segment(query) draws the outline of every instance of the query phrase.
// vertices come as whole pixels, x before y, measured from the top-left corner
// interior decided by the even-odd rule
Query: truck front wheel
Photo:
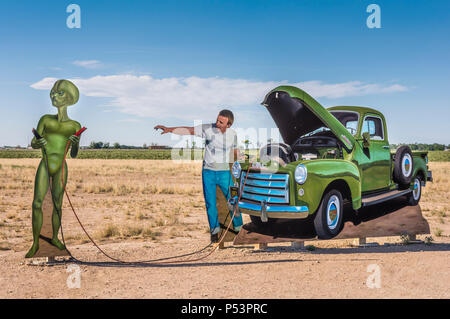
[[[314,220],[314,226],[319,239],[330,239],[338,235],[341,229],[343,218],[343,198],[341,194],[338,190],[332,190],[325,194],[317,211]]]

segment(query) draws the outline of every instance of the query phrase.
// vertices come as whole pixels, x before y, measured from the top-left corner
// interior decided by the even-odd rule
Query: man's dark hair
[[[229,110],[225,110],[227,109],[220,111],[219,116],[227,117],[228,119],[228,123],[226,124],[230,124],[230,126],[232,125],[234,121],[234,117],[233,113]]]

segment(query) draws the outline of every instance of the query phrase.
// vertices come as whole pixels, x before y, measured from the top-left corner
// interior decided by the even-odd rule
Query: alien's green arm
[[[39,135],[43,137],[43,134],[45,126],[45,121],[47,116],[45,115],[43,116],[42,116],[38,123],[36,130],[37,131]],[[31,145],[33,149],[39,149],[40,147],[37,143],[36,144],[37,140],[34,136],[31,142]]]
[[[79,148],[79,143],[72,143],[71,148],[71,153],[70,151],[71,158],[76,158],[78,154]],[[77,122],[77,132],[81,129],[81,125]]]

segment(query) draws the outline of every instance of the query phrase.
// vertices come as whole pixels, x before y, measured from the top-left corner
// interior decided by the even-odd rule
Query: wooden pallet
[[[43,223],[41,231],[41,236],[39,240],[39,249],[33,258],[47,257],[51,260],[54,260],[54,257],[69,256],[68,250],[61,250],[53,245],[49,242],[52,237],[53,231],[52,221],[53,205],[50,189],[49,189],[44,199],[42,208],[43,214]]]
[[[219,186],[216,186],[216,197],[218,214],[220,226],[221,226],[221,230],[219,234],[219,239],[221,237],[228,226],[231,220],[231,216],[228,206],[227,201],[224,195]],[[232,243],[235,239],[238,233],[234,228],[232,223],[230,228],[226,235],[224,239],[219,246],[220,249],[224,249],[227,242],[228,243]]]

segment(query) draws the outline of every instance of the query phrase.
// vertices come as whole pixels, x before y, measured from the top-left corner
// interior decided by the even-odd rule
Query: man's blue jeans
[[[229,191],[229,186],[233,185],[232,177],[230,171],[218,171],[203,169],[202,173],[203,189],[208,218],[210,229],[211,234],[216,234],[220,232],[220,227],[216,203],[216,185],[218,185],[222,191],[228,201],[230,196]],[[233,224],[234,228],[242,226],[243,222],[242,220],[242,216],[236,217],[233,220]],[[230,212],[230,217],[232,217],[232,212]]]

